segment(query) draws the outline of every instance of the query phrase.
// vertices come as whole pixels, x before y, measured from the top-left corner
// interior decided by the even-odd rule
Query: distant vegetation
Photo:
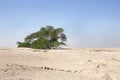
[[[67,40],[66,35],[62,32],[64,32],[64,29],[60,28],[56,28],[56,29],[52,26],[45,26],[47,27],[42,27],[39,31],[32,33],[29,35],[25,37],[24,42],[17,42],[19,48],[20,47],[25,47],[37,49],[48,49],[57,48],[61,46],[59,45],[66,45],[65,42]]]

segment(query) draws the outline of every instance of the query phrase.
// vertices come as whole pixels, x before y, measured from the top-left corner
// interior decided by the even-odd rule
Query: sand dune
[[[98,48],[94,49],[95,48],[83,49],[74,49],[56,50],[38,50],[26,48],[0,48],[0,80],[120,80],[120,49],[118,48],[106,48],[102,49]]]

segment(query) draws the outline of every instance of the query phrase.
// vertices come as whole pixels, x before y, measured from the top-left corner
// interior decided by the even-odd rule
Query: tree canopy
[[[59,45],[66,45],[65,42],[67,40],[66,35],[62,32],[64,32],[64,29],[60,28],[55,28],[52,26],[45,26],[47,27],[42,27],[39,31],[32,33],[31,34],[26,36],[24,40],[24,42],[17,42],[19,48],[20,47],[25,47],[39,49],[46,49],[57,48],[61,46]]]

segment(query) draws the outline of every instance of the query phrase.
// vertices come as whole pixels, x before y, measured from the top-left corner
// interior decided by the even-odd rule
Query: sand
[[[120,80],[120,49],[118,48],[106,48],[102,49],[98,48],[80,49],[73,49],[55,50],[38,50],[26,48],[0,48],[0,80]]]

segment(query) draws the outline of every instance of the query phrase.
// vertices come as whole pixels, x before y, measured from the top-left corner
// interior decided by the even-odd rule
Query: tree
[[[46,49],[57,48],[61,45],[66,45],[64,42],[67,40],[66,35],[62,32],[64,32],[64,29],[60,28],[56,28],[56,29],[52,26],[45,26],[47,27],[42,27],[40,30],[25,37],[25,41],[23,42],[18,42],[18,47],[27,47],[39,49]]]

